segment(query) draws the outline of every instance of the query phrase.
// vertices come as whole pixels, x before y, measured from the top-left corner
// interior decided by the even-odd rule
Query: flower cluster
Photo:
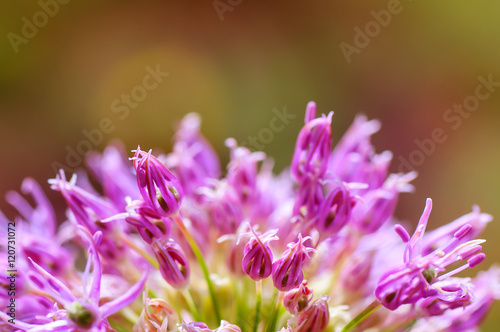
[[[231,160],[224,172],[214,150],[200,132],[200,117],[189,113],[178,125],[172,152],[160,155],[137,147],[128,157],[120,143],[110,144],[102,153],[92,152],[85,158],[92,180],[81,170],[69,177],[61,170],[49,183],[52,189],[59,192],[67,204],[65,220],[59,220],[40,186],[30,177],[22,183],[22,193],[8,192],[6,199],[19,213],[12,219],[0,213],[3,237],[9,223],[17,227],[15,291],[16,314],[0,312],[0,330],[5,331],[97,331],[273,332],[279,330],[294,332],[349,331],[357,326],[369,331],[477,331],[493,302],[500,297],[500,268],[494,266],[472,278],[456,275],[484,261],[479,235],[492,218],[474,206],[472,212],[432,231],[426,233],[433,202],[429,199],[412,237],[407,230],[411,224],[397,221],[394,213],[400,193],[412,192],[416,172],[389,174],[391,152],[375,153],[370,137],[380,129],[380,122],[359,115],[341,140],[332,149],[332,112],[318,116],[315,102],[307,105],[304,125],[298,136],[290,167],[277,175],[273,174],[273,162],[262,152],[252,152],[231,138],[226,140]],[[12,300],[9,275],[0,275],[0,306],[5,309]],[[7,248],[2,245],[0,265],[7,272]]]

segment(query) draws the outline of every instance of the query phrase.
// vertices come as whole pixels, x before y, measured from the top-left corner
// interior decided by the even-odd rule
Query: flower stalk
[[[260,319],[260,315],[262,298],[262,280],[259,280],[255,282],[256,286],[256,296],[255,315],[253,331],[253,332],[257,332]]]
[[[375,300],[369,304],[365,309],[349,322],[341,331],[342,332],[348,332],[350,331],[361,323],[368,317],[377,309],[381,306],[381,305],[378,300]]]
[[[186,228],[180,216],[177,213],[173,218],[176,224],[188,242],[202,270],[208,289],[212,303],[215,317],[217,322],[221,321],[221,317],[217,299],[212,281],[211,280],[209,271],[202,254],[193,238],[190,233]]]

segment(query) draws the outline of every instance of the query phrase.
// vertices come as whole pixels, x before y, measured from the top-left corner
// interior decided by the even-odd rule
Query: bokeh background
[[[135,147],[170,149],[174,125],[184,114],[195,111],[202,115],[204,132],[225,162],[229,159],[223,139],[233,137],[242,142],[268,128],[276,109],[296,116],[264,146],[263,151],[275,158],[278,171],[289,163],[307,102],[315,99],[320,112],[334,111],[334,140],[338,140],[357,113],[382,120],[382,130],[373,138],[378,152],[392,149],[395,159],[392,170],[397,172],[401,158],[407,159],[418,147],[415,142],[431,138],[434,128],[442,128],[448,137],[417,165],[416,192],[401,197],[397,217],[417,222],[427,196],[435,200],[430,227],[440,225],[470,211],[473,204],[479,204],[484,211],[500,218],[500,132],[499,128],[500,86],[454,129],[443,118],[446,110],[475,93],[479,76],[500,82],[500,25],[498,18],[500,3],[492,1],[351,1],[277,2],[230,0],[189,2],[92,0],[82,1],[62,1],[46,8],[53,16],[40,14],[46,1],[1,1],[0,7],[0,195],[19,187],[23,178],[29,175],[40,181],[48,191],[46,179],[54,176],[53,163],[65,164],[69,148],[75,150],[85,138],[83,131],[98,129],[103,118],[110,119],[113,130],[104,134],[94,148],[101,151],[111,139],[121,139],[129,151]],[[125,115],[113,111],[113,102],[142,84],[149,67],[169,74]],[[494,220],[485,233],[487,259],[484,268],[500,260],[500,225]],[[364,31],[368,24],[371,36],[350,56],[344,54],[340,45],[355,45],[356,27]],[[496,304],[482,331],[498,331],[500,307]],[[377,31],[373,14],[389,8],[396,10]],[[0,208],[8,214],[12,212],[2,198]],[[62,202],[56,193],[49,195],[57,205]]]

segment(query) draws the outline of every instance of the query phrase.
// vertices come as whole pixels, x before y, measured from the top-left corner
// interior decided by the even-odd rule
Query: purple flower
[[[183,188],[187,196],[195,196],[197,188],[206,185],[209,179],[218,179],[220,175],[220,165],[218,157],[216,153],[210,144],[203,136],[200,132],[200,118],[198,114],[194,113],[189,113],[183,118],[178,127],[175,136],[175,142],[173,152],[167,155],[165,159],[165,163],[176,175]]]
[[[21,193],[9,192],[6,199],[19,213],[12,221],[0,212],[0,236],[7,240],[0,244],[0,268],[8,272],[0,277],[0,331],[108,332],[113,330],[140,332],[242,332],[239,327],[222,319],[233,317],[244,330],[294,332],[320,332],[326,329],[350,331],[356,329],[460,332],[477,330],[495,299],[500,299],[500,268],[495,267],[475,278],[459,278],[456,274],[480,263],[485,258],[478,235],[493,218],[474,205],[472,212],[425,235],[432,206],[430,198],[412,236],[400,225],[395,225],[395,210],[400,193],[411,191],[416,172],[388,174],[392,155],[388,150],[376,155],[370,140],[381,124],[359,115],[332,152],[332,113],[316,117],[316,103],[307,104],[304,126],[297,139],[291,165],[278,175],[273,174],[273,161],[262,152],[252,152],[229,138],[230,161],[223,176],[216,153],[200,132],[200,117],[189,113],[178,126],[172,153],[155,156],[138,148],[128,163],[120,145],[110,145],[102,154],[91,153],[86,157],[87,165],[98,183],[95,187],[82,169],[67,180],[62,170],[49,182],[52,188],[60,192],[67,204],[66,218],[59,227],[52,207],[38,184],[31,179],[24,180]],[[312,288],[335,296],[315,299]],[[275,294],[262,279],[272,277]],[[245,274],[256,281],[257,288],[249,287]],[[15,320],[12,306],[13,298],[18,309]],[[286,119],[288,115],[276,113],[276,118]],[[148,268],[156,267],[148,278]],[[381,304],[390,310],[377,309]]]
[[[304,238],[299,233],[297,242],[288,244],[288,249],[283,253],[281,257],[274,262],[272,266],[272,277],[274,286],[281,291],[288,291],[298,286],[303,281],[303,275],[302,268],[310,259],[309,253],[315,252],[315,249],[305,246],[303,242],[311,238],[308,236]]]
[[[293,214],[297,217],[302,220],[309,221],[314,221],[318,217],[318,213],[324,200],[324,196],[322,186],[318,179],[308,176],[303,178],[300,184],[295,198],[295,202],[293,208]]]
[[[8,192],[6,197],[8,202],[17,209],[21,217],[16,218],[17,228],[21,231],[23,235],[17,239],[18,257],[18,263],[27,268],[29,257],[46,269],[52,274],[56,276],[60,276],[68,272],[73,263],[73,259],[67,249],[61,245],[61,241],[57,237],[55,228],[56,224],[55,215],[53,209],[38,183],[32,179],[28,178],[24,180],[21,188],[23,193],[32,195],[35,204],[35,208],[18,193],[14,191]],[[0,233],[7,239],[7,225],[9,221],[0,211],[0,224],[2,227]],[[20,288],[22,278],[17,278],[18,285]]]
[[[57,279],[35,262],[31,261],[35,271],[30,273],[29,277],[34,286],[43,292],[47,293],[57,306],[61,305],[65,309],[58,309],[55,316],[49,314],[44,323],[36,324],[31,324],[20,321],[10,325],[23,330],[32,331],[73,331],[77,330],[90,331],[104,331],[110,328],[107,318],[133,302],[143,289],[148,273],[144,272],[141,279],[124,293],[107,303],[100,303],[102,269],[97,248],[102,239],[102,232],[97,232],[93,237],[82,227],[78,228],[89,243],[89,256],[85,271],[82,277],[82,288],[81,297],[74,294],[65,283]],[[0,316],[5,320],[7,316],[2,312]],[[92,278],[90,277],[90,269],[93,265]],[[90,288],[86,287],[91,278]]]
[[[303,280],[299,286],[293,289],[286,292],[283,298],[283,302],[284,306],[291,314],[296,315],[298,314],[307,308],[312,300],[313,294],[312,290],[307,287],[307,280]]]
[[[241,329],[239,327],[224,320],[222,320],[220,326],[214,330],[211,330],[206,324],[202,322],[198,322],[184,323],[182,325],[182,329],[187,332],[241,332]]]
[[[299,332],[320,332],[324,330],[327,326],[330,318],[329,312],[329,308],[326,297],[318,299],[312,303],[309,307],[298,316],[297,323],[298,325],[296,331]]]
[[[265,159],[265,154],[262,152],[250,152],[248,148],[244,147],[238,147],[236,141],[232,138],[227,138],[225,144],[230,148],[231,154],[231,160],[228,165],[227,179],[228,183],[235,191],[238,195],[240,201],[244,204],[251,202],[256,199],[257,191],[257,163]]]
[[[201,322],[192,322],[188,323],[183,323],[182,325],[182,329],[187,332],[213,332],[205,323]]]
[[[234,233],[238,228],[243,219],[243,212],[240,200],[234,188],[229,185],[225,179],[224,180],[214,181],[210,186],[199,188],[200,198],[207,210],[211,221],[219,233],[221,235]]]
[[[146,214],[134,213],[132,212],[124,218],[127,222],[135,226],[138,232],[142,238],[146,243],[151,244],[155,240],[162,240],[167,238],[170,234],[171,225],[171,221],[166,218],[156,218],[149,216]]]
[[[471,285],[468,281],[468,279],[460,278],[449,278],[436,283],[432,286],[439,289],[441,291],[434,296],[428,297],[418,302],[418,306],[421,312],[428,316],[435,316],[442,315],[446,310],[458,308],[463,308],[471,304],[472,300],[472,292]]]
[[[391,218],[395,210],[400,192],[409,192],[413,191],[413,186],[408,183],[417,177],[415,171],[407,174],[391,174],[380,188],[369,191],[361,197],[361,202],[354,207],[352,213],[352,219],[353,223],[358,229],[364,233],[372,233],[376,231]]]
[[[126,206],[126,196],[134,200],[139,199],[140,195],[132,168],[127,159],[123,145],[116,141],[114,144],[107,146],[102,154],[93,151],[86,155],[86,163],[92,173],[102,186],[105,196],[111,200],[117,209],[123,210]]]
[[[440,318],[448,324],[447,332],[454,332],[465,331],[476,328],[481,325],[494,301],[500,299],[500,268],[497,266],[493,266],[487,271],[480,272],[473,280],[474,288],[474,297],[471,304],[464,308],[458,308],[454,310],[449,310],[443,315],[435,318],[440,319]]]
[[[471,226],[467,224],[455,233],[453,237],[447,244],[424,256],[422,254],[422,240],[432,207],[432,199],[427,199],[426,206],[415,232],[411,238],[402,226],[397,225],[395,229],[398,234],[407,245],[404,252],[404,264],[388,271],[380,278],[375,291],[375,295],[382,305],[391,310],[395,310],[401,305],[415,303],[420,300],[432,296],[442,297],[450,294],[451,288],[446,289],[447,295],[439,286],[439,282],[469,267],[473,267],[484,260],[485,255],[480,253],[482,240],[473,240],[460,245],[460,240],[471,230]],[[443,275],[438,275],[445,271],[446,267],[460,260],[466,260],[467,263]],[[461,297],[454,294],[456,301],[462,301]],[[455,293],[462,292],[461,288],[455,287]]]
[[[332,141],[331,138],[331,123],[333,112],[330,112],[327,116],[323,114],[320,118],[315,118],[316,114],[316,104],[313,102],[309,102],[306,109],[305,124],[298,136],[292,161],[291,168],[292,173],[296,180],[300,181],[305,177],[310,176],[314,178],[321,178],[325,174],[331,152]]]
[[[77,186],[77,178],[75,173],[68,182],[67,181],[63,170],[60,171],[56,178],[48,181],[52,189],[60,192],[74,216],[79,224],[83,226],[92,232],[100,231],[105,232],[112,226],[100,222],[101,220],[116,214],[117,211],[112,204],[102,198],[95,195]]]
[[[176,311],[164,300],[155,298],[153,299],[146,298],[144,293],[144,307],[138,320],[133,329],[133,332],[167,331],[171,331],[175,328],[178,321]]]
[[[6,198],[7,202],[16,208],[24,220],[30,224],[33,232],[44,237],[54,237],[56,230],[56,222],[55,213],[52,206],[48,200],[39,184],[34,180],[30,178],[26,178],[23,182],[21,187],[22,193],[32,196],[35,203],[35,209],[18,193],[14,191],[7,192]]]
[[[340,280],[342,287],[351,292],[356,292],[354,293],[362,292],[369,288],[368,280],[372,269],[373,259],[373,253],[367,252],[358,252],[353,254],[345,264],[342,270]]]
[[[216,332],[241,332],[241,329],[236,325],[230,323],[222,319],[221,324],[216,330]]]
[[[174,175],[155,157],[151,154],[151,150],[147,153],[143,151],[138,147],[133,158],[134,166],[137,176],[137,181],[141,195],[145,202],[152,207],[158,215],[167,217],[177,212],[183,196],[183,191],[180,184]]]
[[[470,231],[461,238],[461,243],[464,243],[473,239],[479,235],[493,218],[491,215],[485,213],[481,213],[478,206],[473,206],[472,212],[469,213],[459,218],[425,234],[423,240],[422,249],[423,253],[430,253],[440,246],[444,245],[453,238],[454,234],[466,225],[470,225],[471,227]]]
[[[277,230],[270,230],[263,234],[257,235],[250,225],[249,226],[251,233],[242,234],[239,236],[251,236],[244,248],[242,263],[242,268],[244,272],[254,280],[256,281],[267,278],[272,273],[273,255],[267,243],[273,240],[278,240],[278,237],[276,236]]]
[[[189,281],[190,271],[189,263],[185,255],[180,246],[171,240],[164,243],[155,240],[152,245],[152,248],[159,264],[160,271],[164,279],[172,286],[176,288],[181,288],[187,285],[188,281]]]
[[[350,195],[348,187],[343,183],[337,183],[335,187],[328,193],[321,205],[318,218],[316,221],[316,225],[318,229],[322,234],[329,235],[337,233],[350,221],[351,215],[351,210],[355,203],[354,197]]]
[[[468,306],[447,310],[436,316],[427,317],[424,319],[418,319],[414,327],[416,331],[439,331],[448,332],[479,331],[479,327],[485,318],[494,301],[500,299],[500,268],[497,266],[493,266],[487,271],[482,271],[471,281],[473,293],[470,297],[471,302]],[[439,310],[443,304],[442,302],[433,303],[431,302],[425,302],[427,299],[418,304],[420,308],[423,305],[431,303],[431,309]]]
[[[353,123],[346,132],[333,151],[328,166],[328,171],[334,174],[344,182],[358,182],[368,184],[369,188],[374,189],[380,187],[386,178],[390,162],[392,159],[392,153],[386,151],[376,155],[370,141],[370,137],[380,129],[380,122],[376,120],[367,120],[366,116],[360,115],[355,118]]]

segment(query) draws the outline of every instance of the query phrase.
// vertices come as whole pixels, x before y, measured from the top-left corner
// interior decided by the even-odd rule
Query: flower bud
[[[409,182],[416,178],[416,172],[411,172],[406,174],[399,173],[390,175],[381,188],[370,191],[362,198],[363,202],[353,207],[352,214],[352,222],[358,229],[364,233],[372,233],[376,231],[393,216],[400,193],[405,192],[412,192],[413,187]]]
[[[365,290],[367,287],[367,282],[369,278],[372,269],[373,257],[374,255],[371,253],[364,252],[361,254],[354,254],[346,263],[342,270],[341,274],[340,281],[344,289],[348,290],[352,292],[359,292]]]
[[[292,314],[296,315],[298,314],[308,307],[311,300],[313,296],[312,290],[307,287],[307,281],[303,280],[301,284],[297,287],[285,293],[283,299],[284,307]]]
[[[160,240],[168,238],[171,228],[171,221],[167,218],[152,218],[145,215],[132,213],[124,220],[132,225],[136,226],[138,232],[141,236],[143,240],[149,244],[153,244],[154,239]]]
[[[330,234],[336,233],[345,226],[350,219],[351,215],[351,209],[355,203],[354,198],[350,196],[348,188],[340,182],[334,189],[329,192],[321,205],[318,218],[316,224],[319,231],[323,233]]]
[[[224,180],[214,182],[213,186],[200,188],[200,196],[203,201],[203,204],[206,208],[211,221],[220,235],[229,234],[233,234],[238,228],[243,218],[243,213],[241,203],[234,189]]]
[[[169,216],[178,211],[183,195],[183,191],[181,186],[174,175],[155,157],[151,154],[151,150],[147,153],[143,151],[138,147],[133,158],[131,158],[134,162],[134,166],[137,176],[137,181],[141,195],[145,202],[150,205],[159,216]]]
[[[219,178],[220,174],[220,163],[217,154],[211,145],[200,132],[201,119],[197,113],[188,113],[181,121],[177,129],[175,136],[175,142],[173,148],[173,152],[167,155],[165,159],[165,165],[174,172],[182,186],[186,195],[191,197],[196,196],[196,191],[198,187],[206,185],[210,179]]]
[[[318,180],[311,177],[306,177],[302,179],[296,195],[293,211],[294,216],[298,216],[300,219],[307,220],[312,220],[317,217],[319,210],[324,198],[323,190],[321,184]]]
[[[171,240],[163,244],[158,241],[155,241],[152,246],[155,255],[159,264],[160,271],[163,277],[172,287],[181,288],[187,285],[190,273],[190,269],[188,261],[180,246]]]
[[[326,297],[324,297],[317,300],[308,307],[298,318],[298,323],[297,332],[320,332],[324,330],[327,326],[329,321],[329,309]]]
[[[169,331],[175,328],[177,321],[177,315],[174,309],[164,300],[155,298],[156,299],[145,299],[144,304],[144,308],[137,322],[133,328],[133,332]]]
[[[277,230],[271,230],[259,236],[251,229],[253,235],[245,246],[244,249],[242,263],[242,268],[244,272],[254,280],[257,281],[266,278],[271,274],[273,257],[271,250],[267,244],[270,241],[279,239],[276,235]]]
[[[294,177],[299,181],[307,175],[315,177],[322,177],[325,173],[331,153],[332,140],[331,139],[331,123],[333,112],[330,112],[327,116],[323,114],[318,118],[313,118],[315,115],[316,104],[311,102],[307,105],[305,121],[305,124],[298,136],[291,166],[291,170]]]
[[[251,152],[247,147],[238,147],[234,138],[227,138],[225,144],[231,149],[231,160],[228,165],[227,169],[228,171],[226,176],[228,183],[235,190],[242,204],[253,202],[256,198],[257,192],[257,163],[265,159],[265,154],[262,152]]]
[[[279,291],[288,291],[298,286],[302,282],[303,278],[302,266],[309,261],[309,253],[315,251],[313,248],[307,247],[303,244],[304,241],[311,238],[309,236],[302,238],[301,234],[299,234],[297,243],[288,243],[288,249],[284,252],[280,258],[273,263],[273,268],[272,277],[274,285]]]

